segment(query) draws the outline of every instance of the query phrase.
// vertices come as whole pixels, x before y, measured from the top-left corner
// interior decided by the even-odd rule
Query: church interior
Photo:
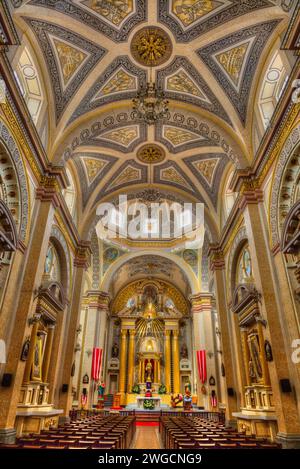
[[[300,449],[300,0],[4,0],[0,2],[0,449],[125,449],[136,448],[171,449]],[[152,222],[152,207],[189,207],[202,206],[202,225],[197,231],[186,214],[195,217],[194,208],[167,219],[172,229],[166,234]],[[139,237],[133,229],[133,213],[142,204],[148,216],[140,219]],[[116,231],[104,227],[99,207],[113,207],[109,221]],[[189,223],[195,238],[176,234]]]

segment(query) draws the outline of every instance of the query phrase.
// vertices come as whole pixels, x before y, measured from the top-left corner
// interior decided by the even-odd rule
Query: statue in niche
[[[185,343],[183,343],[181,347],[181,349],[180,354],[182,359],[188,359],[188,349]]]
[[[265,351],[266,360],[269,362],[273,361],[272,347],[271,346],[270,342],[266,340],[264,345]]]
[[[119,347],[117,343],[115,342],[112,347],[112,358],[118,358],[119,354]]]
[[[252,359],[250,359],[249,364],[249,374],[251,382],[257,382],[257,379],[253,363]]]
[[[253,336],[251,342],[250,340],[251,350],[251,354],[253,362],[255,372],[257,376],[257,380],[258,379],[262,377],[262,369],[260,360],[259,347],[258,343],[257,336],[254,337]]]

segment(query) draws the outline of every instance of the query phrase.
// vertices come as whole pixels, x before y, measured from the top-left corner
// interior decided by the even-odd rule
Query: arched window
[[[265,73],[262,85],[260,91],[258,103],[259,107],[260,114],[264,129],[267,128],[271,119],[277,103],[284,89],[284,87],[288,79],[288,73],[286,69],[279,51],[276,51],[272,58],[269,66]]]
[[[48,279],[53,281],[60,282],[61,282],[61,269],[60,262],[57,251],[56,250],[52,243],[50,243],[48,249],[45,262],[44,269],[44,275],[48,277]]]
[[[14,72],[16,80],[18,84],[22,94],[25,100],[29,111],[34,123],[37,124],[40,114],[42,108],[43,100],[43,96],[41,84],[38,75],[34,62],[27,48],[25,47],[21,54],[15,70]]]
[[[67,168],[66,170],[69,182],[69,184],[67,188],[63,190],[63,197],[64,197],[70,213],[75,220],[76,216],[76,192],[74,180],[71,173],[69,169]]]

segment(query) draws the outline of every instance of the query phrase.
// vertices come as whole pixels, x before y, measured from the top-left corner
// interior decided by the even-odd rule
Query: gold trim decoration
[[[117,314],[124,309],[129,299],[141,292],[144,289],[145,285],[152,284],[156,286],[162,292],[166,295],[173,301],[175,306],[177,310],[185,316],[189,314],[189,306],[187,301],[179,290],[171,284],[167,282],[160,279],[158,280],[153,279],[149,280],[141,279],[128,284],[124,287],[121,290],[116,296],[113,302],[111,310],[113,314]]]
[[[166,32],[162,28],[151,26],[153,27],[145,27],[138,31],[133,37],[131,44],[131,52],[135,60],[142,65],[152,67],[161,65],[167,61],[170,57],[172,52],[172,43],[170,38]]]
[[[25,138],[24,137],[10,104],[6,101],[6,102],[1,104],[1,108],[3,112],[3,116],[6,118],[7,123],[15,137],[16,141],[18,145],[21,149],[21,154],[25,155],[25,157],[29,164],[34,174],[39,181],[41,176],[41,171],[36,163],[29,146]]]
[[[162,162],[165,158],[165,154],[164,150],[157,145],[153,144],[148,145],[148,144],[143,146],[139,149],[137,153],[137,157],[142,163],[151,164],[156,164]]]

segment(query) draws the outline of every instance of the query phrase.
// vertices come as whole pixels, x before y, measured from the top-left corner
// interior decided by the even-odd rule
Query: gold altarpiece
[[[253,283],[246,283],[237,286],[234,293],[233,298],[232,312],[237,315],[237,320],[240,332],[240,336],[242,353],[242,362],[245,373],[244,407],[241,408],[241,412],[234,414],[237,418],[238,426],[239,431],[244,431],[249,435],[253,435],[275,439],[277,432],[277,424],[273,399],[273,395],[269,376],[268,361],[272,360],[272,351],[269,342],[264,339],[264,330],[266,326],[266,322],[263,318],[260,312],[260,296]]]
[[[45,274],[43,284],[39,290],[35,312],[28,322],[31,327],[31,333],[25,341],[20,359],[26,361],[23,382],[20,393],[16,418],[16,423],[17,435],[33,433],[40,433],[41,429],[46,429],[58,426],[58,420],[62,410],[55,409],[51,402],[53,398],[54,388],[53,390],[54,380],[53,372],[57,357],[58,342],[56,337],[60,335],[63,312],[66,302],[61,284],[46,278]]]
[[[187,326],[190,320],[189,313],[189,305],[182,293],[171,284],[161,280],[148,280],[136,281],[126,286],[117,296],[112,306],[112,323],[117,324],[119,328],[118,338],[112,337],[111,341],[112,357],[108,366],[108,372],[107,381],[109,386],[111,365],[115,364],[118,371],[118,390],[122,405],[133,404],[136,400],[137,395],[133,390],[138,388],[141,394],[145,393],[147,381],[151,383],[151,388],[154,396],[160,396],[163,403],[169,405],[171,394],[183,392],[182,378],[192,382],[192,368],[189,360],[187,343],[191,344],[190,330]],[[159,394],[160,386],[165,386],[167,392]]]

